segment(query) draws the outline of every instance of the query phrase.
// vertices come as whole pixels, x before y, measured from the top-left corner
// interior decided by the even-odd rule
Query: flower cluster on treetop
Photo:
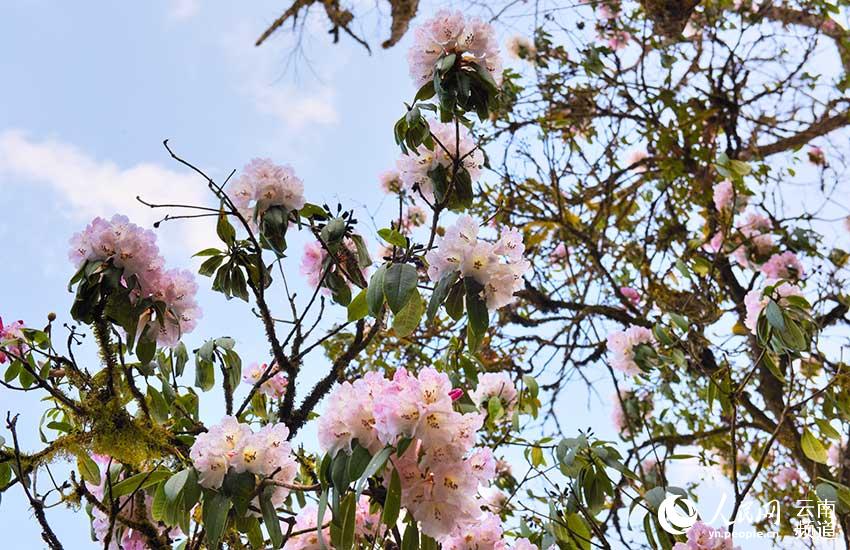
[[[258,220],[269,207],[280,206],[290,211],[302,209],[305,204],[303,183],[296,175],[293,168],[287,165],[276,165],[269,159],[261,159],[257,158],[250,161],[244,168],[242,173],[229,192],[235,205],[246,220],[253,221]]]
[[[491,26],[477,18],[467,20],[460,11],[439,10],[432,19],[426,21],[414,31],[414,42],[408,53],[410,75],[417,87],[421,86],[433,79],[435,64],[444,55],[457,54],[463,61],[478,65],[485,69],[497,83],[501,82],[502,66],[497,39]]]

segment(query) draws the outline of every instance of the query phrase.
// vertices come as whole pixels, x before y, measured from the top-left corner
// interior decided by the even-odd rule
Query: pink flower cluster
[[[108,550],[145,550],[149,548],[145,536],[140,532],[124,526],[117,517],[114,523],[110,520],[109,515],[94,505],[92,509],[92,529],[96,540],[101,543],[105,542],[112,526],[112,531]],[[101,455],[93,455],[93,459],[99,464],[102,472],[100,484],[96,485],[86,482],[86,487],[94,497],[103,502],[106,480],[105,473],[110,464],[109,457]],[[127,495],[117,498],[118,516],[125,519],[135,519],[141,511],[137,509],[137,500]],[[152,524],[157,525],[151,514],[152,496],[144,494],[144,514]],[[174,529],[171,534],[176,535],[180,530]],[[109,501],[103,503],[108,507]],[[118,465],[115,461],[112,465]]]
[[[132,223],[125,216],[115,215],[108,221],[99,217],[95,218],[83,231],[74,235],[70,240],[71,248],[68,256],[78,269],[88,262],[111,262],[113,266],[123,269],[123,280],[127,281],[134,276],[139,284],[134,293],[134,298],[151,298],[167,305],[166,319],[155,319],[153,311],[149,310],[140,319],[140,328],[151,325],[158,333],[157,341],[162,345],[175,346],[181,335],[192,331],[202,313],[195,300],[197,289],[193,274],[185,270],[163,270],[164,259],[160,256],[155,234]]]
[[[770,251],[774,244],[773,238],[770,233],[773,229],[773,224],[770,219],[763,215],[753,212],[748,212],[745,216],[743,222],[738,225],[738,229],[745,242],[735,250],[735,257],[739,265],[744,268],[751,267],[749,256],[764,256]]]
[[[636,306],[640,303],[641,297],[640,293],[636,289],[629,287],[624,286],[619,289],[620,293],[628,300],[634,305]]]
[[[399,172],[402,188],[412,193],[412,189],[416,185],[426,200],[433,201],[434,195],[433,183],[428,173],[439,165],[450,171],[453,165],[453,156],[460,156],[462,165],[468,172],[473,182],[479,177],[484,163],[484,154],[476,145],[470,132],[465,126],[461,125],[458,132],[453,124],[432,122],[429,129],[435,138],[442,146],[436,144],[433,150],[428,149],[425,145],[421,145],[410,154],[402,155],[397,161],[397,168]]]
[[[707,525],[701,521],[697,521],[687,532],[687,543],[678,542],[673,546],[673,550],[740,550],[740,547],[734,547],[733,537],[723,527],[715,529]]]
[[[379,174],[379,182],[382,190],[386,193],[399,193],[402,188],[401,176],[397,170],[387,170]]]
[[[744,298],[744,302],[746,309],[746,315],[744,324],[753,334],[757,334],[758,326],[758,321],[763,309],[767,306],[769,298],[764,295],[764,289],[777,284],[776,280],[768,280],[761,289],[755,289],[747,293]],[[786,305],[783,299],[789,296],[803,296],[802,290],[795,285],[785,281],[783,281],[774,288],[773,295],[778,298],[779,305]]]
[[[331,271],[338,269],[335,263],[326,266],[326,261],[328,257],[328,253],[319,241],[311,241],[305,244],[300,267],[300,273],[306,277],[310,286],[317,288],[322,282],[325,268]],[[357,248],[355,243],[352,239],[345,237],[344,242],[348,250],[356,256]],[[368,270],[363,268],[362,273],[365,278]],[[330,290],[326,288],[325,292],[329,294]],[[341,254],[336,253],[338,257]]]
[[[652,345],[655,343],[655,339],[650,329],[644,327],[632,326],[625,330],[609,333],[607,337],[607,347],[612,356],[610,363],[611,367],[628,375],[636,375],[640,373],[641,369],[634,359],[634,348],[641,344]]]
[[[517,60],[527,60],[533,62],[537,55],[536,48],[533,41],[524,36],[518,35],[513,35],[506,43],[506,49],[510,57]]]
[[[514,293],[523,287],[523,276],[530,267],[530,262],[523,258],[524,246],[521,233],[515,229],[503,230],[498,241],[493,243],[478,239],[479,225],[468,215],[463,215],[448,229],[440,240],[437,248],[428,252],[425,257],[429,264],[428,271],[429,278],[433,281],[438,281],[444,274],[459,270],[462,277],[471,277],[484,286],[484,296],[488,310],[495,310],[514,302]]]
[[[503,550],[507,547],[504,541],[501,520],[497,515],[487,512],[476,521],[457,528],[452,534],[441,541],[442,550]]]
[[[796,485],[802,484],[802,478],[799,471],[793,467],[782,467],[775,475],[773,479],[778,488],[784,490]]]
[[[462,62],[478,65],[486,69],[497,83],[501,83],[502,63],[499,53],[498,42],[491,26],[477,18],[467,20],[461,11],[440,10],[430,19],[414,30],[414,42],[408,53],[410,75],[416,86],[420,87],[433,79],[435,65],[441,57],[455,53]]]
[[[293,532],[303,532],[300,534],[288,537],[286,542],[283,546],[284,550],[322,550],[319,540],[317,529],[318,509],[313,505],[309,505],[301,509],[296,517]],[[366,546],[367,536],[374,539],[379,533],[380,525],[380,514],[370,512],[370,502],[368,497],[362,495],[358,501],[355,513],[355,547],[359,547],[357,541]],[[322,534],[325,544],[325,548],[332,549],[329,526],[322,530]],[[326,516],[325,521],[331,519]]]
[[[761,267],[761,271],[768,279],[800,279],[805,277],[805,270],[803,265],[796,255],[790,251],[785,251],[787,252],[774,254]]]
[[[642,420],[648,418],[654,409],[654,404],[650,395],[646,394],[642,396],[638,396],[636,392],[632,390],[624,390],[620,394],[614,393],[611,398],[612,402],[612,407],[611,418],[613,426],[619,431],[627,434],[641,426]],[[629,412],[623,409],[624,404]]]
[[[724,180],[713,186],[713,202],[717,211],[719,212],[739,210],[747,204],[747,196],[740,194],[736,196],[733,184],[730,180]]]
[[[23,355],[25,350],[17,341],[22,340],[24,336],[21,329],[24,328],[23,321],[19,320],[6,325],[3,324],[2,318],[0,318],[0,347],[6,348],[17,356]],[[0,364],[6,363],[7,355],[2,351],[0,351]]]
[[[423,369],[416,377],[402,368],[396,371],[391,381],[372,371],[353,383],[344,382],[328,397],[329,406],[318,421],[318,438],[321,448],[332,455],[340,451],[349,452],[354,440],[374,454],[386,445],[397,445],[402,438],[413,438],[413,442],[403,455],[392,459],[402,481],[402,503],[421,524],[421,531],[438,539],[448,536],[458,525],[475,520],[480,514],[480,502],[476,497],[478,485],[487,483],[495,474],[495,461],[490,450],[483,448],[472,452],[476,431],[482,427],[484,415],[477,413],[460,414],[454,410],[450,394],[452,387],[447,375],[430,368]]]
[[[509,417],[515,406],[518,393],[514,385],[509,376],[505,373],[485,373],[479,376],[477,385],[474,391],[470,393],[470,397],[475,405],[486,410],[487,404],[492,397],[496,397],[500,399],[507,414]]]
[[[225,416],[219,424],[212,427],[206,432],[198,435],[190,451],[190,458],[199,475],[199,483],[206,488],[221,488],[224,477],[231,468],[237,473],[247,472],[266,477],[274,475],[273,480],[285,483],[291,483],[297,474],[298,468],[288,441],[289,431],[283,423],[266,425],[256,432],[252,431],[249,425],[240,423],[234,416]],[[271,499],[276,506],[281,505],[289,493],[289,488],[277,485]]]
[[[287,165],[276,165],[269,159],[254,158],[243,169],[242,173],[228,193],[241,214],[248,220],[255,221],[260,218],[267,209],[273,206],[281,206],[289,210],[300,210],[305,204],[303,183],[296,175],[292,167]]]
[[[284,396],[288,382],[287,375],[275,366],[273,375],[260,385],[258,391],[262,394],[274,399],[279,399]],[[268,368],[267,364],[252,363],[249,367],[243,374],[243,381],[248,384],[253,385],[259,381]]]

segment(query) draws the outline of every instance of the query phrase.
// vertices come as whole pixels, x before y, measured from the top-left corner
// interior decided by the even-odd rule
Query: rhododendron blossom
[[[632,38],[631,34],[629,32],[620,30],[610,32],[607,36],[607,43],[608,47],[615,51],[621,50],[627,47]]]
[[[740,550],[740,547],[734,547],[733,539],[729,533],[723,528],[713,528],[698,520],[694,525],[690,527],[686,534],[687,538],[687,542],[678,542],[673,546],[673,550]]]
[[[436,144],[433,149],[429,149],[423,144],[409,154],[403,154],[397,161],[402,187],[412,193],[415,185],[428,201],[434,201],[434,188],[429,172],[441,166],[450,172],[454,164],[453,157],[459,155],[462,167],[466,169],[472,181],[476,181],[480,174],[484,163],[484,154],[477,146],[466,126],[460,126],[459,130],[452,124],[448,123],[430,122],[430,131],[442,146]]]
[[[502,72],[502,62],[499,55],[498,41],[491,26],[477,18],[467,20],[460,11],[439,10],[432,19],[427,20],[414,31],[414,42],[408,52],[410,75],[417,87],[422,86],[433,79],[435,64],[441,57],[451,54],[457,54],[459,59],[466,63],[476,64],[488,71],[497,84],[501,82]]]
[[[777,295],[779,305],[785,305],[783,298],[790,296],[803,296],[802,290],[794,284],[785,281],[781,281],[777,286],[777,281],[766,281],[764,285],[761,289],[755,289],[747,293],[744,298],[744,302],[746,309],[746,315],[744,324],[753,334],[757,334],[758,322],[760,316],[763,310],[768,304],[769,298],[764,295],[764,289],[774,285],[774,294]]]
[[[713,202],[715,207],[719,212],[736,210],[740,210],[746,205],[747,201],[746,195],[736,194],[734,188],[733,183],[729,180],[723,180],[713,186]]]
[[[448,376],[428,367],[415,376],[402,369],[397,369],[391,381],[372,371],[353,383],[344,382],[329,395],[329,404],[318,423],[318,439],[322,449],[332,455],[338,452],[350,452],[354,440],[373,454],[386,445],[395,445],[403,438],[411,438],[415,441],[402,456],[392,458],[393,465],[398,469],[402,483],[402,503],[422,525],[422,531],[436,538],[447,536],[457,525],[477,518],[480,504],[476,496],[479,485],[487,483],[495,474],[495,461],[487,448],[471,452],[475,443],[475,432],[483,425],[483,415],[475,413],[462,414],[453,410],[452,389]]]
[[[612,408],[611,417],[612,423],[616,429],[625,434],[629,434],[639,430],[642,424],[642,420],[648,418],[654,409],[654,405],[650,395],[647,394],[639,396],[632,390],[624,390],[620,394],[614,393],[611,398]]]
[[[815,165],[820,166],[826,166],[826,161],[825,154],[822,148],[815,146],[811,146],[808,151],[808,157],[810,162]]]
[[[791,486],[798,485],[803,481],[799,471],[793,467],[782,467],[774,476],[773,480],[777,487],[784,490],[790,488]]]
[[[630,375],[635,375],[641,373],[641,368],[635,360],[635,348],[640,345],[654,345],[655,339],[651,330],[644,327],[634,326],[622,331],[616,331],[608,334],[607,343],[608,350],[612,355],[610,362],[611,367],[624,373]]]
[[[149,548],[147,537],[141,532],[124,525],[120,519],[133,520],[140,516],[144,517],[154,525],[151,509],[153,499],[150,495],[143,493],[142,503],[144,508],[140,511],[138,499],[129,495],[121,496],[116,499],[117,509],[117,517],[113,522],[107,512],[93,505],[91,512],[92,518],[92,531],[95,539],[103,545],[109,538],[108,550],[145,550]],[[109,501],[104,499],[107,483],[105,471],[113,463],[108,456],[94,455],[93,460],[100,465],[102,471],[100,483],[96,485],[89,482],[85,482],[86,489],[96,498],[108,507]],[[170,535],[176,535],[179,531],[175,529]],[[159,528],[160,532],[168,529]]]
[[[509,414],[513,410],[518,393],[512,381],[506,373],[486,373],[479,376],[477,385],[474,391],[469,394],[475,406],[486,408],[487,403],[491,397],[498,397],[505,407]]]
[[[269,159],[254,158],[243,169],[242,173],[228,192],[232,199],[234,204],[245,219],[254,222],[259,219],[268,208],[275,206],[279,206],[289,210],[300,210],[305,204],[303,183],[296,175],[293,168],[287,165],[280,166],[275,164]]]
[[[640,303],[641,297],[640,293],[636,289],[629,287],[620,287],[620,293],[634,305],[638,305]]]
[[[134,275],[143,291],[149,291],[158,277],[164,262],[160,255],[156,242],[156,236],[152,231],[144,229],[130,222],[126,216],[115,215],[108,221],[97,216],[83,231],[73,235],[70,242],[69,258],[76,268],[80,268],[87,262],[110,262],[116,267],[123,269],[123,275],[125,280]]]
[[[206,432],[198,435],[190,451],[190,458],[199,475],[199,483],[204,487],[217,489],[221,486],[225,476],[231,468],[235,473],[249,472],[259,476],[270,477],[279,482],[291,484],[297,474],[298,466],[292,454],[290,445],[287,440],[290,432],[283,423],[266,425],[256,432],[252,431],[249,425],[240,423],[235,417],[225,416],[220,424],[213,426]],[[271,500],[276,505],[282,504],[289,492],[289,488],[275,484]]]
[[[279,369],[274,367],[272,376],[263,382],[260,386],[258,391],[262,394],[275,399],[280,399],[285,393],[288,382],[286,374]],[[261,379],[269,366],[265,364],[252,363],[243,374],[243,382],[254,385]]]
[[[379,174],[379,182],[382,190],[386,193],[397,193],[401,191],[402,185],[400,174],[397,170],[387,170]]]
[[[194,274],[189,271],[175,269],[163,270],[164,260],[159,254],[155,234],[132,223],[125,216],[115,215],[108,221],[97,217],[81,232],[72,236],[69,257],[76,267],[80,268],[88,262],[111,263],[114,267],[122,269],[122,284],[129,285],[133,280],[138,284],[132,288],[131,298],[136,300],[149,298],[166,305],[164,317],[159,317],[156,308],[148,308],[139,318],[139,333],[147,327],[153,330],[160,345],[174,347],[183,334],[191,332],[202,314],[195,297],[197,290]]]
[[[158,276],[152,281],[151,295],[155,300],[164,302],[167,306],[165,319],[152,319],[146,314],[142,316],[141,322],[147,321],[157,332],[157,342],[161,345],[172,347],[177,344],[182,334],[191,332],[195,328],[198,319],[202,317],[202,312],[196,301],[197,284],[193,273],[187,270],[172,269],[172,270],[158,272]]]
[[[24,327],[23,321],[19,320],[6,325],[3,324],[2,316],[0,318],[0,343],[16,355],[21,356],[25,353],[25,349],[22,345],[15,343],[19,340],[23,339],[23,333],[21,329]],[[0,350],[0,364],[7,362],[7,354]]]
[[[514,229],[503,230],[499,239],[495,244],[478,239],[479,226],[470,216],[464,215],[459,218],[455,224],[447,229],[444,236],[439,241],[437,249],[428,252],[425,257],[429,264],[428,271],[429,278],[433,281],[438,281],[447,273],[459,270],[461,277],[471,277],[484,286],[484,296],[488,310],[494,310],[506,306],[514,301],[514,293],[523,287],[523,276],[530,267],[530,263],[522,257],[525,249],[520,232]]]
[[[772,255],[767,262],[761,266],[761,271],[768,279],[802,279],[805,275],[805,270],[801,262],[796,255],[790,251]]]
[[[550,256],[550,261],[554,262],[558,262],[563,260],[568,257],[568,251],[564,243],[559,243],[551,253]]]
[[[754,212],[750,212],[745,215],[743,221],[737,226],[740,234],[744,241],[735,251],[735,257],[740,266],[744,268],[748,268],[752,265],[750,260],[752,256],[763,256],[769,253],[774,244],[773,238],[770,233],[773,229],[773,225],[770,219],[763,215]]]
[[[536,56],[536,49],[533,42],[526,37],[519,35],[513,35],[506,43],[506,50],[511,58],[519,60],[528,60],[533,61]]]
[[[448,537],[442,540],[442,549],[447,550],[504,550],[506,545],[502,537],[502,530],[501,521],[497,515],[488,512],[476,521],[459,528]]]

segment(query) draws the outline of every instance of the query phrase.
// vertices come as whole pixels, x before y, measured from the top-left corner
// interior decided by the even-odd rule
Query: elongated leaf
[[[338,550],[352,550],[354,543],[356,519],[356,509],[357,507],[354,493],[348,493],[341,503],[340,510],[341,519],[339,523],[340,533],[340,537]]]
[[[416,521],[411,521],[407,526],[404,532],[402,540],[401,550],[419,550],[419,534]]]
[[[414,332],[419,325],[425,306],[423,301],[417,289],[414,288],[406,305],[394,316],[392,326],[398,337],[405,338]]]
[[[804,453],[809,459],[822,464],[826,464],[828,459],[828,454],[826,449],[822,443],[813,435],[809,429],[805,429],[801,439],[801,446]]]
[[[481,294],[483,290],[483,286],[471,277],[466,277],[464,280],[466,304],[466,308],[468,316],[467,333],[469,346],[471,351],[475,351],[483,338],[489,325],[489,313],[487,309],[486,304]]]
[[[101,475],[98,464],[89,456],[85,454],[80,454],[77,459],[78,469],[83,479],[89,483],[96,486],[101,484]],[[5,483],[0,483],[1,487]]]
[[[356,488],[357,497],[359,500],[359,497],[366,485],[366,480],[373,476],[386,462],[393,450],[392,447],[386,447],[373,456],[357,483]]]
[[[165,495],[168,501],[173,501],[179,496],[185,485],[191,470],[187,468],[173,475],[165,482],[164,487]]]
[[[453,271],[443,275],[436,285],[432,294],[427,308],[426,317],[427,322],[432,323],[438,311],[440,306],[446,299],[452,287],[458,279],[459,275],[459,271]]]
[[[391,528],[395,527],[400,513],[401,491],[401,482],[397,470],[393,468],[385,500],[381,519],[384,524]]]
[[[231,503],[228,497],[223,494],[210,491],[205,492],[202,514],[203,523],[206,534],[206,539],[210,548],[217,548],[226,527],[228,513],[231,507]]]
[[[384,294],[390,308],[393,313],[398,313],[406,305],[418,283],[418,274],[416,269],[413,265],[407,264],[392,264],[387,270],[384,276],[383,284]]]
[[[369,314],[375,317],[377,317],[384,302],[384,290],[383,288],[385,275],[387,270],[387,266],[383,265],[375,271],[370,280],[367,290],[366,298]]]
[[[359,292],[349,304],[347,310],[347,318],[349,322],[356,321],[363,318],[368,314],[369,310],[367,302],[367,290],[365,289]]]
[[[164,470],[155,470],[151,472],[143,472],[132,476],[126,479],[112,485],[112,497],[115,498],[131,494],[135,491],[144,489],[152,486],[162,481],[171,477],[171,471]]]
[[[260,496],[260,505],[264,523],[268,532],[273,548],[280,548],[283,542],[283,534],[280,527],[280,523],[274,505],[271,500],[272,495],[274,491],[274,487],[269,486],[264,488]]]

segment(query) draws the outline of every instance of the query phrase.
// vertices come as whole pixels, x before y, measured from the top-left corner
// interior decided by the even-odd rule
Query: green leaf
[[[347,308],[347,318],[349,322],[356,321],[363,318],[368,314],[369,310],[367,302],[367,289],[362,289],[349,304]]]
[[[432,323],[440,306],[446,299],[453,285],[457,282],[459,275],[459,271],[452,271],[442,276],[436,285],[432,293],[426,312],[426,319],[428,323]]]
[[[401,484],[400,477],[396,469],[393,468],[385,500],[381,519],[384,524],[391,528],[395,527],[400,513],[401,493]]]
[[[450,317],[456,321],[462,317],[464,312],[464,286],[463,281],[457,281],[451,288],[445,302],[446,311]]]
[[[469,346],[471,351],[475,351],[478,347],[489,325],[489,313],[482,295],[484,287],[470,276],[463,279],[465,288],[466,308],[468,316],[467,334]]]
[[[786,326],[783,314],[781,310],[774,300],[769,300],[765,310],[765,314],[769,324],[775,329],[781,332],[786,330]]]
[[[386,447],[374,455],[361,476],[356,485],[357,500],[359,497],[366,485],[366,480],[373,476],[377,471],[383,467],[393,450],[392,447]]]
[[[195,379],[195,385],[203,391],[208,391],[214,387],[215,379],[215,372],[214,365],[211,361],[203,360],[197,355]]]
[[[359,445],[355,445],[348,460],[347,469],[347,480],[358,480],[363,474],[371,461],[372,457],[368,450]]]
[[[136,491],[150,487],[170,477],[172,472],[164,470],[155,470],[148,472],[142,472],[121,481],[113,485],[111,494],[113,498],[128,495]]]
[[[210,491],[205,491],[202,516],[208,547],[217,549],[220,542],[226,526],[228,513],[231,507],[231,503],[228,497],[221,493]]]
[[[101,484],[101,475],[98,464],[89,456],[86,454],[80,454],[77,458],[77,463],[79,472],[84,480],[93,485],[98,486]],[[0,485],[4,485],[1,482]]]
[[[143,365],[149,363],[154,358],[156,351],[156,341],[141,336],[136,347],[136,354],[139,360]]]
[[[182,491],[189,476],[191,469],[187,468],[173,475],[164,483],[164,490],[166,498],[169,502],[177,499]]]
[[[402,540],[401,550],[419,550],[419,534],[416,521],[410,521],[405,529]]]
[[[826,464],[828,459],[828,454],[826,449],[822,443],[814,436],[808,428],[806,428],[803,433],[801,440],[801,446],[804,453],[809,459],[822,464]]]
[[[685,317],[679,314],[671,312],[669,314],[672,320],[677,327],[686,332],[689,330],[690,324]]]
[[[340,521],[336,523],[339,528],[339,541],[338,550],[350,550],[353,548],[355,535],[356,513],[357,504],[354,493],[348,493],[342,501],[340,508]]]
[[[236,235],[235,230],[228,220],[225,212],[222,208],[219,213],[216,229],[219,238],[230,247],[235,241],[235,237]]]
[[[268,532],[273,548],[280,548],[283,543],[283,534],[281,530],[280,523],[274,506],[271,500],[271,498],[275,488],[272,486],[267,486],[262,491],[260,497],[260,505],[264,523]]]
[[[402,249],[406,249],[408,246],[408,239],[401,233],[394,229],[385,228],[378,231],[378,235],[386,242]]]
[[[328,489],[324,489],[320,496],[317,509],[317,537],[319,542],[320,548],[324,550],[328,548],[325,539],[323,526],[325,513],[327,509],[328,499]]]
[[[387,265],[382,265],[375,271],[370,280],[367,290],[366,298],[369,314],[375,317],[377,317],[384,302],[384,289],[383,291],[384,280],[387,269]]]
[[[385,297],[390,308],[393,313],[398,313],[406,305],[418,283],[418,274],[416,269],[413,265],[407,264],[392,264],[386,271],[383,281],[383,288]]]
[[[403,338],[407,337],[415,331],[419,324],[425,309],[424,303],[417,289],[414,289],[404,308],[394,316],[392,326],[398,337]]]

